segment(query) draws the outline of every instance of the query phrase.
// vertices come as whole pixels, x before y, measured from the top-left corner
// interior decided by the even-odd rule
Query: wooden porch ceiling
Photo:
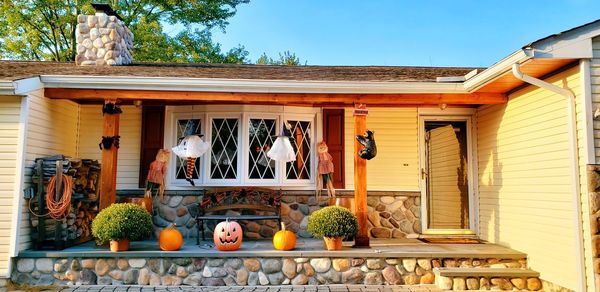
[[[361,103],[369,105],[370,107],[383,106],[437,105],[441,104],[454,105],[469,105],[500,104],[508,102],[504,93],[476,93],[454,94],[346,94],[298,93],[248,93],[177,91],[133,90],[101,89],[49,88],[45,88],[45,97],[53,99],[67,99],[82,103],[102,103],[107,99],[116,99],[126,104],[138,100],[153,103],[167,104],[204,103],[256,104],[273,105],[333,106],[350,106]]]

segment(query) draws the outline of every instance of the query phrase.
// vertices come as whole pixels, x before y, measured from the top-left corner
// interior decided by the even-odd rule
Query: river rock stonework
[[[11,280],[17,284],[38,285],[164,285],[169,286],[178,285],[200,286],[293,285],[341,284],[346,283],[376,285],[419,284],[433,284],[437,279],[432,269],[436,267],[449,267],[458,265],[462,267],[488,267],[492,265],[504,264],[512,267],[517,266],[526,267],[526,259],[471,259],[439,258],[280,258],[125,258],[43,258],[35,259],[25,258],[15,259],[17,268],[13,272]]]
[[[407,234],[421,233],[420,216],[420,198],[417,193],[389,192],[370,192],[368,199],[368,215],[369,233],[372,238],[404,238]],[[162,200],[154,197],[154,212],[153,219],[156,236],[163,229],[175,223],[185,238],[196,238],[196,222],[190,215],[187,208],[189,205],[201,202],[202,195],[171,194],[167,193]],[[300,238],[309,238],[312,236],[307,232],[308,216],[314,211],[329,205],[329,200],[325,195],[317,199],[313,192],[301,191],[286,191],[282,197],[281,210],[282,220],[288,229],[294,231]],[[270,239],[279,229],[276,220],[240,220],[239,222],[244,229],[244,237],[251,239]],[[218,222],[214,221],[205,221],[205,235],[207,239],[212,238],[212,231]],[[339,198],[345,198],[348,203],[353,198],[343,193]],[[229,210],[227,214],[238,215],[237,211]]]
[[[78,15],[76,31],[75,35],[77,44],[76,48],[77,54],[75,59],[76,65],[95,65],[99,66],[108,65],[124,65],[132,63],[133,59],[131,54],[133,45],[133,34],[125,25],[122,21],[115,16],[110,16],[104,13],[97,13],[94,15]]]

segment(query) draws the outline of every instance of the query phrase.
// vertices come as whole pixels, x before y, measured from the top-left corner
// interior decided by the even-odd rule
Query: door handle
[[[428,172],[424,170],[426,169],[422,168],[421,169],[421,179],[425,179],[426,176],[428,176]]]

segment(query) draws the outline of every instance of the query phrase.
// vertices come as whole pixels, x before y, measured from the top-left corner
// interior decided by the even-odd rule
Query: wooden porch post
[[[101,210],[116,202],[116,183],[117,165],[118,147],[112,145],[108,150],[107,147],[102,147],[101,177],[100,180],[100,198],[99,206]],[[119,128],[120,114],[116,113],[104,113],[103,109],[103,137],[119,137]],[[106,100],[104,104],[111,103],[115,104],[116,100]]]
[[[355,237],[355,247],[369,247],[369,241],[367,211],[367,176],[366,161],[358,156],[358,152],[362,146],[355,138],[354,141],[354,191],[356,214],[358,221],[359,229],[357,234]],[[366,128],[366,123],[367,111],[365,105],[356,105],[354,111],[354,135],[364,135]]]

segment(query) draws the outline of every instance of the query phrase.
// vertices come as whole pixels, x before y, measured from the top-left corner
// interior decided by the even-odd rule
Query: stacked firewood
[[[71,201],[71,208],[66,217],[57,221],[44,216],[38,217],[48,212],[46,206],[38,206],[38,201],[37,197],[33,198],[30,204],[31,212],[37,215],[30,216],[31,220],[31,226],[35,229],[42,220],[45,227],[46,239],[51,239],[55,235],[54,231],[59,225],[62,231],[60,237],[63,240],[74,241],[85,241],[91,239],[91,224],[99,210],[98,204],[100,168],[100,164],[97,160],[83,159],[73,159],[60,155],[42,158],[42,163],[44,190],[44,197],[47,190],[47,185],[50,178],[56,174],[56,160],[62,160],[63,174],[73,177],[73,185]],[[36,186],[39,179],[34,167],[32,181]]]
[[[79,201],[79,202],[74,203],[72,208],[66,219],[66,223],[68,227],[69,231],[68,239],[87,238],[91,237],[91,225],[92,221],[95,217],[98,212],[98,208],[97,204],[88,202]]]

